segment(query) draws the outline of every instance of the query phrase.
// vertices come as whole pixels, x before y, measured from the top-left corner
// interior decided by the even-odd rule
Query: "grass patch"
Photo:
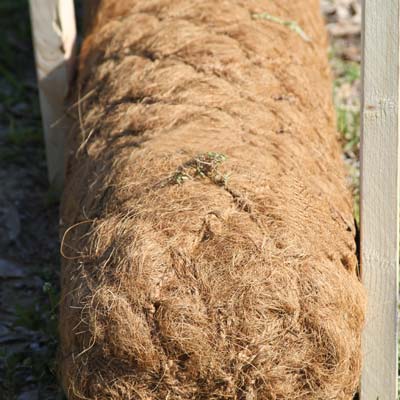
[[[16,399],[21,385],[21,380],[29,376],[40,398],[50,393],[57,399],[64,399],[62,392],[58,387],[56,377],[56,355],[58,342],[57,323],[57,312],[59,300],[59,289],[49,281],[45,281],[42,288],[42,294],[35,296],[35,301],[28,305],[15,305],[15,320],[11,329],[17,330],[21,328],[29,332],[33,340],[16,349],[4,347],[0,349],[0,359],[4,372],[1,390],[4,395],[4,399]],[[42,275],[45,270],[41,269]]]
[[[346,61],[336,56],[333,49],[330,55],[330,60],[335,77],[333,90],[334,102],[336,107],[337,123],[337,129],[340,134],[346,163],[349,169],[349,175],[352,183],[352,187],[354,203],[354,217],[359,227],[360,211],[359,203],[360,199],[359,174],[360,122],[360,85],[361,71],[360,66],[357,62]]]
[[[23,146],[31,144],[37,144],[41,146],[44,146],[43,134],[41,130],[40,130],[35,127],[22,127],[17,124],[14,118],[11,118],[10,121],[8,132],[6,136],[6,142],[8,145],[19,146]]]
[[[360,139],[360,111],[341,105],[337,105],[337,128],[341,134],[343,140],[345,153],[351,152],[358,155],[359,151]]]

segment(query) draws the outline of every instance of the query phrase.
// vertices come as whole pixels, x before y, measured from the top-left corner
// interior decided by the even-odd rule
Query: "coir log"
[[[257,400],[350,400],[357,388],[360,372],[360,338],[364,317],[364,292],[357,276],[357,260],[351,195],[347,186],[331,98],[332,82],[327,60],[326,38],[318,0],[101,0],[89,5],[91,15],[81,53],[75,105],[77,123],[68,140],[67,178],[62,208],[62,294],[60,320],[60,365],[63,384],[69,399],[208,400],[226,399]]]

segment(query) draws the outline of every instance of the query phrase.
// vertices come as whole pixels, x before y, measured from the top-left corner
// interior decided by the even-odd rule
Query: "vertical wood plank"
[[[363,0],[363,91],[362,114],[361,163],[361,267],[362,279],[368,294],[367,320],[363,338],[363,372],[361,382],[361,400],[397,400],[397,357],[398,347],[397,314],[398,301],[399,185],[399,64],[400,32],[399,28],[400,4],[399,0]]]
[[[76,40],[76,25],[73,0],[30,0],[30,11],[38,81],[40,102],[45,139],[49,181],[56,189],[61,190],[64,176],[64,139],[72,121],[65,115],[65,109],[64,105],[74,67]]]

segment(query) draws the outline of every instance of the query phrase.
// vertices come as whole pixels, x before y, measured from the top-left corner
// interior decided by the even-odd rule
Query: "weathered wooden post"
[[[400,38],[399,24],[400,4],[399,0],[363,0],[363,91],[362,114],[361,167],[361,264],[362,278],[368,293],[368,304],[367,321],[363,341],[364,365],[361,386],[361,400],[393,400],[397,398],[397,367],[398,341],[397,322],[398,296],[399,188],[399,60]]]
[[[47,163],[50,184],[59,190],[62,189],[64,156],[64,140],[66,132],[71,124],[65,114],[64,104],[73,70],[76,39],[76,26],[73,0],[30,0],[30,8],[33,38],[35,53],[37,73],[43,124],[45,135]]]

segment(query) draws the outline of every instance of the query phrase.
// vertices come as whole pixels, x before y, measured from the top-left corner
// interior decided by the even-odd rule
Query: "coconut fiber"
[[[60,357],[62,381],[69,399],[196,400],[351,399],[358,386],[360,370],[360,337],[364,316],[364,292],[358,278],[351,195],[348,190],[336,132],[324,29],[317,0],[103,0],[91,6],[91,19],[81,53],[75,104],[76,126],[69,137],[66,187],[62,207],[62,293],[60,323],[61,346]]]

